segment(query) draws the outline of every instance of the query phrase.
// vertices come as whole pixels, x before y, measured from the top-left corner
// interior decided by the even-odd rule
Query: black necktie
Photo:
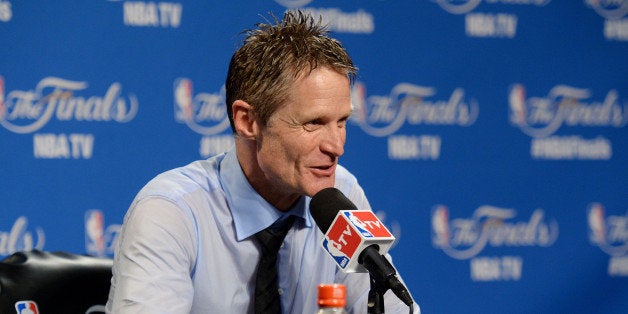
[[[271,226],[255,234],[256,237],[260,244],[262,254],[258,263],[255,293],[255,300],[254,305],[256,314],[260,314],[281,313],[281,309],[278,283],[277,266],[277,254],[285,236],[292,225],[294,221],[294,216],[290,216],[282,225],[280,229],[275,229]]]

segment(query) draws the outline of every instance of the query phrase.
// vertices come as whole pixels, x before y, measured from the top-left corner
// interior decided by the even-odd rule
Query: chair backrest
[[[111,270],[113,263],[112,259],[79,255],[63,252],[45,252],[35,250],[24,252],[17,252],[0,261],[0,313],[69,313],[102,313],[107,300],[112,275]]]

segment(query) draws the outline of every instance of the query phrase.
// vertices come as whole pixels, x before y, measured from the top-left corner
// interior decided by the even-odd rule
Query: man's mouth
[[[324,165],[316,166],[312,167],[313,171],[314,174],[318,176],[331,176],[334,174],[335,170],[335,164],[330,164],[328,165]]]

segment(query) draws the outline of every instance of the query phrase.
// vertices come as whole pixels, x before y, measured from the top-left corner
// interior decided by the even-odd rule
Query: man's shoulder
[[[358,206],[358,208],[365,209],[370,208],[363,189],[360,185],[358,181],[357,177],[348,170],[342,166],[338,165],[336,173],[336,180],[335,187]]]
[[[208,191],[213,190],[220,187],[219,179],[219,166],[222,155],[206,159],[194,161],[184,166],[168,170],[159,174],[147,183],[142,189],[137,197],[157,196],[161,196],[169,198],[176,198],[200,189]]]
[[[353,185],[357,184],[357,179],[353,173],[352,173],[342,165],[338,164],[336,170],[336,180],[338,184],[337,183],[337,187],[339,184],[340,186],[345,185]]]

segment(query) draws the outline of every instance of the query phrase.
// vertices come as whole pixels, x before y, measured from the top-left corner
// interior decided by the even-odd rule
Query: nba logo
[[[113,253],[113,249],[117,240],[117,237],[121,228],[121,224],[111,224],[107,226],[105,224],[105,220],[104,213],[100,210],[96,209],[92,209],[85,212],[85,246],[88,254],[95,256],[103,257]]]
[[[511,113],[510,119],[513,124],[521,126],[525,124],[527,115],[526,110],[525,89],[523,85],[519,84],[514,84],[511,88],[509,95],[510,115]]]
[[[432,238],[433,244],[437,247],[445,247],[449,246],[449,239],[450,235],[449,226],[449,212],[447,207],[442,205],[438,205],[433,211],[432,216]]]
[[[15,303],[16,314],[39,314],[39,311],[37,305],[34,301],[19,301]]]
[[[176,121],[180,122],[191,121],[194,115],[193,92],[193,85],[192,81],[186,78],[180,78],[175,81],[174,88],[175,114]]]
[[[85,234],[86,248],[89,253],[98,256],[105,256],[105,241],[104,234],[105,236],[104,223],[104,214],[99,210],[88,210],[85,215]]]
[[[359,82],[355,82],[351,90],[351,103],[354,108],[356,113],[352,118],[356,120],[361,123],[365,123],[367,120],[367,112],[366,93],[366,89],[364,85]]]
[[[588,217],[589,233],[590,241],[594,244],[600,245],[606,243],[606,226],[604,212],[604,208],[600,203],[591,204],[588,210]]]
[[[350,260],[344,253],[337,249],[338,248],[334,245],[335,243],[331,240],[324,238],[322,244],[323,248],[325,249],[341,268],[344,269],[347,267]]]
[[[349,211],[345,212],[349,220],[360,233],[366,238],[392,238],[393,236],[385,226],[383,225],[372,211]]]

